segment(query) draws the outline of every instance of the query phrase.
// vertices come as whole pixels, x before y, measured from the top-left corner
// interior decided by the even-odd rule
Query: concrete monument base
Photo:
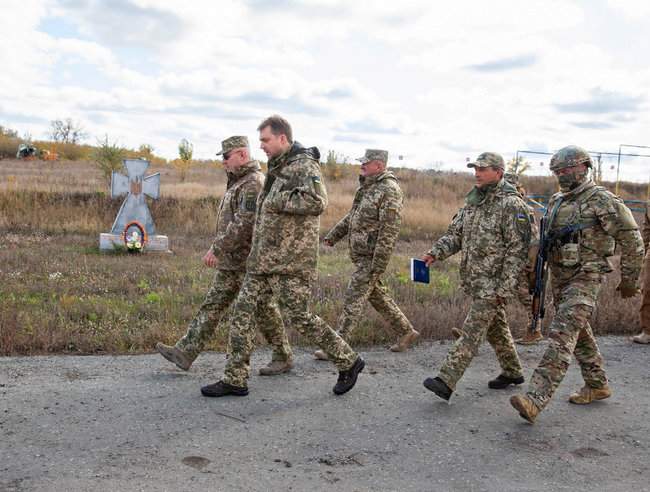
[[[107,252],[125,248],[124,238],[121,234],[105,233],[101,233],[99,240],[99,250]],[[150,251],[165,252],[169,251],[169,241],[167,236],[161,235],[151,235],[153,236],[148,236],[143,249],[143,252]]]

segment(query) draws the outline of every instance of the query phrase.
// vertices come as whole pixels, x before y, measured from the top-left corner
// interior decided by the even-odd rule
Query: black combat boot
[[[202,395],[208,397],[220,397],[229,395],[240,396],[244,396],[248,395],[248,387],[240,387],[231,385],[222,381],[215,382],[217,383],[201,387],[201,391]]]
[[[433,378],[427,378],[423,383],[424,386],[431,391],[441,398],[448,401],[453,393],[453,392],[443,380],[438,377]]]
[[[492,389],[504,389],[511,385],[519,385],[524,383],[524,376],[519,376],[515,378],[511,378],[500,374],[498,377],[488,382],[488,387]]]
[[[334,386],[333,391],[336,395],[341,395],[352,389],[356,383],[359,373],[365,368],[365,363],[360,355],[350,369],[339,372],[339,376],[336,385]]]

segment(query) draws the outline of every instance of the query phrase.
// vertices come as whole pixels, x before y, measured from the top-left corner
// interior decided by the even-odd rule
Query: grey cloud
[[[362,143],[367,143],[374,142],[374,140],[370,140],[365,137],[350,135],[337,134],[333,137],[333,141],[339,142]]]
[[[192,115],[231,120],[238,120],[261,119],[262,116],[258,113],[253,113],[239,110],[235,111],[225,108],[209,105],[203,105],[190,104],[173,106],[165,108],[154,108],[142,106],[136,106],[130,107],[119,104],[103,104],[94,103],[90,104],[78,104],[77,108],[94,114],[97,119],[99,114],[107,112],[129,114],[163,114]]]
[[[466,69],[478,72],[499,72],[530,67],[538,62],[539,57],[532,53],[517,56],[499,59],[477,64],[469,65],[465,67]]]
[[[112,46],[127,47],[131,48],[135,45],[154,49],[158,46],[179,37],[185,29],[185,25],[181,19],[170,12],[154,7],[142,7],[129,0],[62,0],[61,5],[66,8],[72,18],[84,28],[104,42]]]
[[[617,125],[607,122],[584,121],[582,122],[576,122],[570,123],[576,127],[586,129],[610,129],[615,127]]]
[[[377,122],[370,120],[356,120],[358,121],[348,122],[334,130],[345,133],[359,133],[382,134],[403,134],[404,132],[400,129],[396,127],[387,127]]]
[[[590,97],[581,101],[566,103],[555,104],[555,108],[562,113],[609,114],[607,113],[637,112],[642,110],[641,106],[644,101],[643,96],[634,96],[616,92],[603,90],[599,87],[590,90]]]
[[[473,152],[472,146],[465,144],[461,143],[457,144],[446,141],[440,141],[439,144],[442,147],[447,150],[460,153],[469,154]]]
[[[26,114],[18,113],[13,113],[4,111],[0,107],[0,121],[9,122],[1,125],[10,128],[12,124],[19,123],[33,123],[38,124],[42,123],[46,123],[50,121],[43,117]]]

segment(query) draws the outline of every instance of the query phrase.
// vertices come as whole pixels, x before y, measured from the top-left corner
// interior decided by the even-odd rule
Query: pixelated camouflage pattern
[[[357,158],[356,160],[362,163],[362,164],[368,162],[375,160],[383,161],[386,165],[388,161],[388,151],[384,150],[376,149],[366,149],[364,156]]]
[[[571,262],[575,264],[569,268],[565,253],[569,248],[554,248],[551,253],[549,263],[554,269],[554,275],[561,282],[569,279],[579,271],[594,273],[607,273],[613,271],[609,258],[614,255],[616,244],[621,248],[621,278],[633,283],[638,280],[644,257],[644,245],[635,220],[631,212],[622,200],[604,188],[596,185],[592,180],[587,179],[573,191],[553,195],[547,209],[552,212],[561,198],[561,204],[556,213],[549,230],[552,232],[565,226],[584,223],[594,223],[593,227],[586,228],[576,234],[571,242],[577,244],[577,252],[572,252],[575,257]]]
[[[574,355],[579,363],[582,375],[586,385],[593,388],[603,388],[608,383],[603,363],[603,359],[600,353],[589,322],[593,312],[603,280],[603,274],[581,271],[568,281],[559,281],[558,276],[552,275],[553,298],[556,312],[549,328],[548,346],[538,366],[531,377],[527,394],[539,409],[543,409],[550,401],[554,393],[564,377]],[[553,273],[558,271],[554,268]]]
[[[380,278],[388,264],[398,238],[403,204],[403,195],[397,179],[391,172],[384,172],[374,176],[360,177],[360,185],[356,192],[350,212],[344,216],[324,238],[334,244],[347,236],[349,253],[356,268],[347,286],[344,302],[344,308],[339,318],[337,330],[346,340],[357,324],[367,300],[388,321],[389,325],[396,333],[403,335],[410,332],[412,325],[393,300]]]
[[[460,270],[461,284],[465,292],[473,298],[494,299],[498,297],[506,299],[514,296],[521,273],[527,261],[531,235],[531,224],[534,220],[530,215],[529,209],[517,193],[514,187],[502,179],[499,183],[484,190],[474,189],[469,193],[465,204],[455,216],[445,235],[438,239],[428,253],[438,260],[443,260],[460,251],[461,255]]]
[[[320,154],[316,148],[306,149],[296,142],[292,146],[289,151],[269,161],[269,168],[266,183],[257,201],[257,213],[251,251],[247,263],[247,271],[256,274],[307,274],[315,277],[317,265],[320,217],[328,202],[326,189],[322,179],[319,161]]]
[[[206,345],[213,336],[218,325],[237,296],[245,275],[243,271],[217,270],[211,285],[196,315],[190,323],[186,335],[177,342],[176,346],[194,358],[203,351]],[[253,309],[253,320],[273,349],[273,360],[282,361],[291,360],[292,352],[277,304],[270,298],[259,300]]]
[[[323,320],[309,311],[309,301],[312,293],[310,280],[298,275],[257,275],[248,273],[233,308],[233,313],[230,319],[230,354],[225,369],[223,382],[244,388],[250,375],[250,358],[253,348],[254,329],[252,323],[257,304],[267,299],[277,298],[282,318],[310,341],[320,347],[336,365],[339,371],[351,369],[358,356],[343,339]]]
[[[492,152],[484,152],[478,156],[475,162],[468,163],[467,166],[468,168],[481,167],[493,167],[503,169],[505,169],[505,165],[503,157],[500,154]]]
[[[356,268],[349,281],[344,297],[344,306],[338,320],[337,331],[345,340],[349,340],[352,331],[357,326],[363,312],[367,300],[373,307],[387,322],[391,330],[401,337],[407,334],[414,328],[395,302],[378,274],[372,273],[370,261],[355,263]]]
[[[219,205],[217,216],[216,235],[211,249],[218,260],[217,268],[222,270],[245,271],[247,258],[250,251],[254,225],[257,197],[264,184],[264,176],[258,162],[252,161],[234,171],[227,173],[228,177],[227,189]]]
[[[479,347],[485,337],[494,350],[501,368],[501,374],[511,378],[516,378],[522,376],[522,369],[508,325],[504,306],[499,304],[497,300],[474,298],[464,323],[461,336],[455,341],[440,369],[439,376],[454,392],[457,384],[474,357],[478,352]]]
[[[648,201],[646,205],[645,212],[642,236],[643,240],[646,250],[650,248],[650,201]]]
[[[551,158],[549,167],[551,171],[557,171],[557,170],[569,167],[574,167],[580,164],[585,164],[590,167],[592,167],[592,159],[587,151],[577,146],[571,145],[563,148],[556,152]]]
[[[228,153],[232,150],[240,148],[249,148],[249,142],[247,136],[232,136],[222,141],[222,150],[216,154],[217,156]]]

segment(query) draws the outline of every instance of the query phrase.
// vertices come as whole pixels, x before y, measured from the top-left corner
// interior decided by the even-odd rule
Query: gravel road
[[[182,372],[157,355],[119,356],[61,356],[0,358],[0,491],[154,491],[236,491],[301,490],[374,491],[482,491],[591,490],[635,491],[650,490],[650,385],[648,376],[650,349],[617,337],[599,339],[614,393],[611,399],[583,407],[568,404],[567,396],[582,385],[579,371],[574,364],[552,403],[533,427],[521,419],[507,401],[516,390],[488,390],[486,382],[499,372],[491,348],[484,344],[449,404],[422,388],[422,379],[435,373],[450,344],[423,343],[407,354],[393,354],[380,347],[362,351],[367,363],[355,389],[340,398],[330,392],[337,376],[332,364],[313,360],[309,352],[298,350],[295,369],[288,375],[272,377],[252,376],[249,396],[208,399],[200,396],[199,387],[220,378],[225,362],[224,354],[204,353],[189,372]],[[544,346],[519,350],[528,377],[541,355]],[[266,349],[254,355],[253,366],[258,369],[270,356]]]

